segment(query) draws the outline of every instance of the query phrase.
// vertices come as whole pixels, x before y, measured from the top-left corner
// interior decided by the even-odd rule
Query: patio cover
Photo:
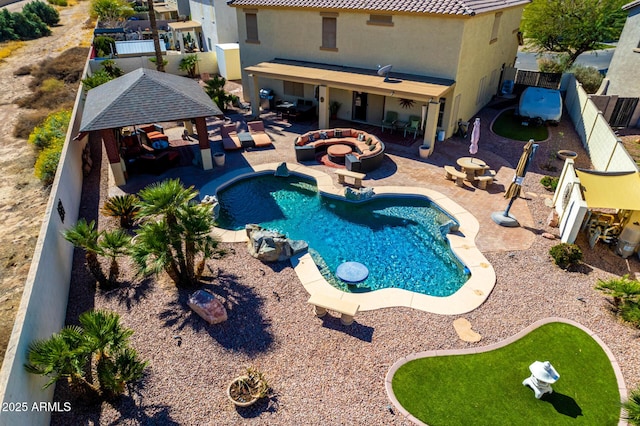
[[[577,169],[576,174],[580,180],[582,192],[588,208],[606,208],[626,210],[640,210],[640,172],[632,172],[610,173],[598,172],[590,170],[581,170]]]
[[[334,88],[371,93],[386,96],[424,101],[437,100],[451,90],[456,83],[452,80],[398,73],[392,70],[389,74],[389,81],[385,82],[385,78],[377,74],[377,69],[367,69],[277,58],[273,60],[246,67],[245,71],[255,76],[280,80],[284,80],[315,85],[324,85]]]
[[[87,95],[80,128],[80,132],[84,132],[157,122],[181,120],[189,118],[223,116],[222,112],[209,97],[195,80],[149,69],[140,68],[90,90]]]
[[[171,22],[168,24],[170,29],[175,31],[179,30],[183,30],[182,31],[195,29],[201,27],[201,23],[196,21],[186,21],[182,22]]]

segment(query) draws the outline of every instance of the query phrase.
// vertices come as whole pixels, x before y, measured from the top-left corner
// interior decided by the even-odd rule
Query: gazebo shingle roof
[[[196,81],[188,78],[143,68],[138,69],[90,90],[87,94],[80,130],[82,132],[122,127],[157,122],[223,115],[222,111],[217,107]]]
[[[332,9],[367,12],[423,13],[453,15],[466,15],[471,16],[478,14],[530,3],[531,0],[402,0],[229,0],[228,5],[235,6],[293,8],[320,9]]]

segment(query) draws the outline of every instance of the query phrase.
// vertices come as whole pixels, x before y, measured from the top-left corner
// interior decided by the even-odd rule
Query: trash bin
[[[260,104],[260,108],[263,110],[273,110],[275,105],[274,93],[272,89],[264,88],[259,90]]]

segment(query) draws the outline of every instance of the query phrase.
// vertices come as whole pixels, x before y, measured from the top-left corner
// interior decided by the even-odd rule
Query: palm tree
[[[27,361],[24,368],[30,373],[50,377],[49,381],[42,388],[47,388],[62,378],[67,379],[70,384],[82,384],[91,387],[93,386],[84,379],[84,367],[89,359],[88,355],[79,348],[83,338],[82,329],[76,326],[69,326],[64,328],[58,333],[53,334],[49,339],[33,341],[29,346]]]
[[[626,412],[624,418],[628,420],[629,424],[636,426],[640,425],[640,388],[635,388],[637,389],[631,391],[628,399],[623,404],[623,408]]]
[[[38,340],[31,343],[28,354],[28,362],[24,367],[28,372],[51,378],[42,388],[46,388],[60,379],[66,378],[72,386],[80,386],[93,391],[107,398],[123,393],[126,386],[142,378],[147,363],[140,360],[136,351],[128,347],[128,340],[133,331],[121,326],[118,313],[104,311],[89,311],[80,315],[79,319],[82,327],[72,326],[66,327],[59,333],[46,340]]]
[[[97,231],[95,221],[88,223],[82,217],[74,226],[63,232],[63,237],[75,246],[85,250],[85,257],[87,266],[97,281],[100,287],[109,286],[109,281],[102,270],[98,256],[104,253],[98,242],[98,240],[101,234]]]
[[[630,279],[628,274],[618,278],[613,278],[606,281],[599,279],[595,288],[611,296],[613,299],[614,308],[618,311],[622,306],[628,302],[632,302],[637,303],[640,296],[640,282]]]
[[[101,210],[102,214],[107,216],[118,217],[120,220],[120,227],[127,229],[131,227],[136,216],[139,210],[139,206],[137,205],[139,201],[138,197],[132,194],[128,194],[124,195],[120,195],[111,197],[106,201]]]
[[[137,233],[132,251],[132,255],[139,267],[140,272],[144,274],[156,274],[164,270],[179,287],[191,286],[197,281],[204,267],[204,262],[214,254],[218,242],[210,235],[213,225],[212,205],[192,203],[198,192],[192,187],[186,188],[177,180],[168,180],[150,186],[139,192],[141,201],[139,215],[143,222]],[[198,266],[199,274],[196,270],[195,262],[198,257],[202,259]]]
[[[108,280],[111,285],[117,285],[117,282],[120,270],[118,262],[118,258],[128,254],[130,250],[131,237],[121,229],[103,232],[102,237],[99,241],[98,244],[105,256],[109,257],[111,261],[110,264]]]

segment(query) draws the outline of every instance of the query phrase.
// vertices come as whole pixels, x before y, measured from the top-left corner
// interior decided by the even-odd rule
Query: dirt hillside
[[[51,36],[27,42],[25,46],[0,63],[0,113],[0,243],[2,247],[0,251],[0,362],[3,358],[27,275],[44,213],[49,192],[34,176],[33,167],[35,160],[35,150],[22,139],[18,139],[13,136],[13,130],[18,116],[24,112],[14,104],[15,100],[31,93],[28,87],[31,76],[14,76],[14,71],[23,66],[39,63],[47,58],[55,57],[69,48],[82,45],[87,47],[91,31],[83,27],[88,18],[89,2],[84,1],[74,6],[60,9],[60,25],[53,28]],[[13,3],[8,9],[15,11],[21,3]]]

